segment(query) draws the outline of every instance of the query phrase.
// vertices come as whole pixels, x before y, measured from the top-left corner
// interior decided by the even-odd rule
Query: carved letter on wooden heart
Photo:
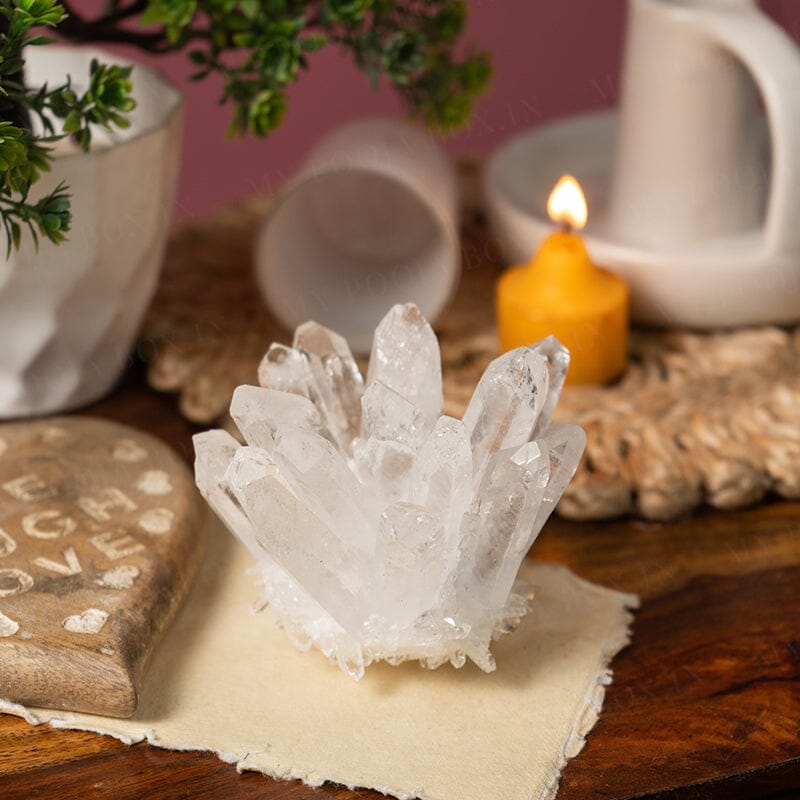
[[[148,657],[188,591],[202,555],[201,505],[189,470],[167,446],[131,428],[98,419],[67,417],[0,426],[0,697],[25,704],[119,716],[132,715]]]

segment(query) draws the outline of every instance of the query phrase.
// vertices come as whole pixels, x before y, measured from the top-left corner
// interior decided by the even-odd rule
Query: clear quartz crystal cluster
[[[554,338],[506,353],[491,363],[482,377],[462,421],[442,414],[441,362],[437,338],[415,305],[395,306],[377,327],[366,383],[344,339],[312,321],[297,329],[292,347],[272,344],[259,369],[261,387],[240,386],[234,394],[230,412],[247,445],[242,445],[222,429],[195,436],[197,484],[217,514],[257,559],[270,612],[299,649],[316,646],[351,676],[359,679],[370,662],[382,659],[394,664],[414,658],[432,669],[448,661],[460,668],[468,657],[486,672],[494,669],[490,641],[513,628],[528,609],[529,588],[514,584],[520,564],[576,469],[586,440],[582,428],[550,422],[569,362],[569,354]]]

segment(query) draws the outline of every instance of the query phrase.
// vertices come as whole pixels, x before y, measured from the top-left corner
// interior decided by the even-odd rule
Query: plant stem
[[[102,17],[92,20],[88,20],[81,16],[69,3],[62,0],[62,4],[69,15],[59,26],[59,32],[69,39],[76,42],[97,42],[130,44],[148,52],[162,53],[174,48],[163,34],[139,32],[116,27],[117,23],[143,11],[147,4],[146,0],[136,0],[128,6],[118,8]]]
[[[136,15],[144,11],[147,6],[147,0],[134,0],[134,2],[126,6],[120,5],[99,18],[103,23],[113,23]]]

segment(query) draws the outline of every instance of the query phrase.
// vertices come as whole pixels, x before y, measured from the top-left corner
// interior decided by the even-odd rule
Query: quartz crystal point
[[[298,328],[295,333],[293,345],[308,361],[311,378],[311,397],[324,409],[329,428],[336,440],[346,451],[359,431],[361,420],[361,399],[364,389],[363,380],[356,362],[344,338],[314,322],[308,322]]]
[[[549,371],[547,358],[535,346],[519,348],[508,352],[490,363],[480,380],[464,415],[464,423],[469,434],[473,458],[473,482],[479,484],[494,454],[500,451],[519,447],[531,439],[540,417],[545,408],[549,390]]]
[[[321,417],[315,405],[305,397],[265,388],[243,385],[235,390],[231,401],[230,414],[245,439],[249,444],[270,450],[279,430],[288,427],[304,429],[308,431],[321,431],[322,427]]]
[[[443,400],[440,353],[437,338],[430,325],[415,305],[395,305],[377,327],[374,337],[368,372],[368,385],[379,381],[410,402],[419,412],[430,430],[442,412]]]
[[[259,368],[260,387],[240,386],[234,394],[230,412],[245,442],[244,446],[222,430],[195,436],[197,485],[213,509],[256,558],[264,591],[264,604],[298,649],[314,646],[356,679],[373,660],[395,664],[412,659],[431,669],[449,661],[458,668],[470,659],[486,672],[495,668],[490,646],[494,638],[513,629],[528,609],[530,589],[516,583],[518,568],[577,468],[586,440],[576,425],[550,424],[569,363],[569,353],[553,338],[504,354],[488,365],[462,421],[442,415],[441,362],[436,336],[415,305],[394,306],[376,330],[366,385],[344,339],[312,321],[297,329],[292,347],[272,345]]]

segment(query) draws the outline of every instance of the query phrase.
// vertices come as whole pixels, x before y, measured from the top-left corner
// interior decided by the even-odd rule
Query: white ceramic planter
[[[69,239],[57,247],[43,240],[37,252],[29,236],[24,238],[21,249],[0,266],[0,418],[45,414],[82,406],[104,395],[114,385],[124,367],[144,313],[156,286],[167,238],[177,179],[181,145],[182,94],[153,70],[138,64],[133,71],[134,93],[138,104],[127,130],[96,135],[91,153],[85,154],[65,146],[56,158],[52,169],[35,188],[42,193],[64,180],[72,195],[73,221]],[[121,64],[119,57],[93,49],[50,46],[27,49],[26,80],[32,85],[62,81],[68,73],[78,88],[87,79],[92,58]]]

